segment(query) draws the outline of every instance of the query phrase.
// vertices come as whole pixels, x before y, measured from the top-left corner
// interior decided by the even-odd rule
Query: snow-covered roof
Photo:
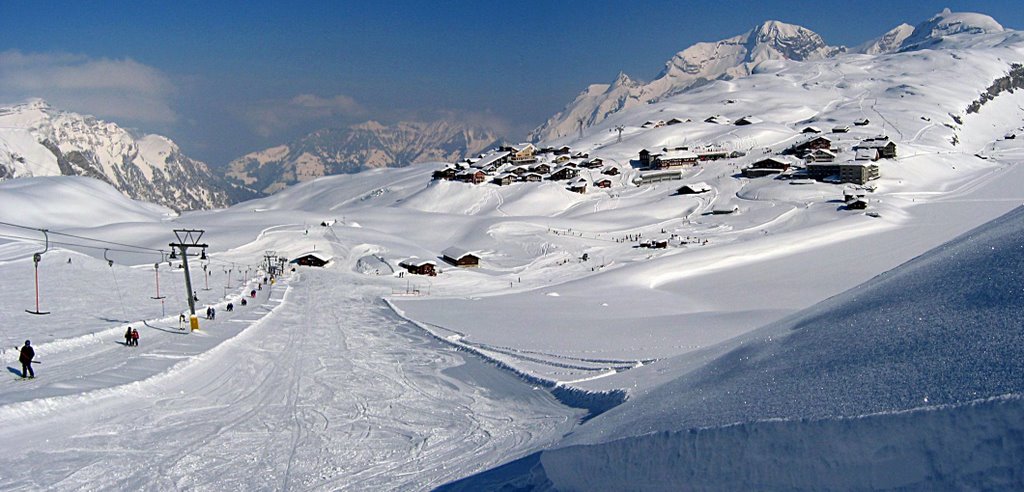
[[[453,246],[446,249],[442,251],[442,256],[458,260],[466,256],[471,255],[479,258],[479,256],[476,252]]]
[[[332,257],[329,255],[325,254],[321,251],[309,251],[294,256],[293,260],[290,260],[293,262],[298,259],[303,257],[310,256],[314,257],[322,261],[327,262],[331,261]]]
[[[698,159],[699,155],[691,151],[685,150],[672,150],[664,153],[660,155],[660,158],[664,160],[679,159]]]
[[[679,190],[688,189],[693,192],[698,193],[703,193],[711,190],[712,188],[705,182],[695,182],[697,183],[687,184],[680,187]]]
[[[855,159],[858,160],[873,160],[878,156],[878,152],[876,148],[868,147],[856,148]]]
[[[418,267],[429,264],[436,266],[436,262],[432,260],[427,260],[416,257],[412,257],[407,259],[400,262],[400,266],[409,266]]]
[[[821,133],[821,129],[815,126],[806,126],[800,131],[803,133]]]
[[[482,158],[477,161],[472,163],[472,167],[477,168],[482,168],[487,167],[504,158],[510,155],[510,152],[506,151],[499,152],[494,152],[486,154]]]
[[[763,120],[757,117],[748,115],[740,118],[735,121],[735,124],[741,125],[742,124],[755,124],[762,123]]]

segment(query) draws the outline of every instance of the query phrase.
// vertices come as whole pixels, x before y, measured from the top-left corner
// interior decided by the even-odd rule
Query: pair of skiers
[[[211,306],[212,307],[207,307],[206,314],[206,318],[210,320],[211,320],[215,319],[216,313],[215,309]]]
[[[126,331],[124,336],[126,341],[125,342],[126,346],[138,346],[139,335],[138,331],[130,327]]]
[[[33,361],[35,353],[33,348],[31,347],[30,340],[26,340],[24,345],[21,349],[19,359],[22,365],[22,378],[34,378],[34,371],[31,365]]]
[[[228,303],[226,306],[226,311],[231,312],[233,311],[233,303]]]

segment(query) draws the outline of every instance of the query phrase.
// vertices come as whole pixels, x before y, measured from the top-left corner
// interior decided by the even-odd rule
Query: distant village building
[[[511,174],[503,174],[495,177],[492,181],[500,186],[506,186],[511,184],[516,181],[515,175]]]
[[[582,164],[582,167],[589,169],[597,169],[602,168],[604,164],[603,160],[599,158],[595,158]]]
[[[879,160],[880,156],[879,152],[877,148],[855,148],[855,160],[860,161],[875,161]]]
[[[429,260],[424,260],[413,257],[399,263],[399,266],[406,269],[411,274],[421,275],[436,276],[436,262]]]
[[[677,190],[677,194],[682,195],[688,195],[699,194],[711,191],[712,188],[705,182],[698,182],[696,183],[688,184],[684,185]]]
[[[599,188],[609,188],[612,186],[612,182],[610,179],[606,178],[601,178],[594,182],[595,186]]]
[[[707,149],[703,150],[698,150],[696,153],[700,161],[716,160],[728,158],[729,156],[729,152],[725,150],[719,149]]]
[[[740,118],[735,121],[733,125],[739,126],[743,126],[762,123],[764,121],[759,118],[754,116],[748,115]]]
[[[867,148],[872,149],[876,149],[879,158],[896,158],[896,144],[883,135],[882,135],[863,140],[854,147],[855,150]]]
[[[829,138],[822,136],[815,136],[791,148],[792,152],[799,156],[802,156],[811,151],[819,149],[824,149],[828,150],[831,149],[832,142]]]
[[[453,265],[461,267],[475,267],[479,266],[480,256],[470,251],[455,247],[446,248],[442,253],[443,260]]]
[[[726,117],[719,115],[714,115],[704,120],[705,123],[709,123],[723,125],[727,125],[731,123],[730,119]]]
[[[805,155],[805,159],[810,161],[817,162],[833,162],[836,157],[835,153],[829,150],[825,149],[814,149]]]
[[[533,172],[529,172],[531,173],[524,174],[521,181],[528,182],[539,182],[543,180],[543,175],[539,173]]]
[[[851,161],[853,162],[835,163],[808,163],[806,167],[808,176],[812,179],[820,181],[832,181],[840,183],[845,183],[864,184],[879,177],[879,169],[877,165],[869,162],[861,161]]]
[[[832,132],[833,133],[848,133],[850,129],[850,127],[846,125],[841,125],[833,127]]]
[[[712,214],[717,215],[724,215],[737,213],[739,209],[737,205],[733,204],[722,204],[720,205],[716,205],[712,210]]]
[[[510,151],[498,151],[485,154],[470,164],[470,167],[481,170],[485,172],[493,172],[501,165],[510,161]]]
[[[699,157],[696,153],[685,150],[672,150],[659,155],[655,157],[652,163],[652,168],[661,169],[668,169],[677,168],[685,166],[693,166],[697,164]]]
[[[459,172],[457,168],[453,165],[449,165],[442,169],[434,171],[432,175],[432,179],[454,180]]]
[[[742,170],[742,176],[749,178],[755,178],[773,175],[777,175],[787,170],[792,166],[792,162],[788,159],[783,157],[769,157],[755,162]]]
[[[856,120],[853,122],[855,126],[865,126],[869,124],[870,120],[866,118],[863,118]]]
[[[611,166],[602,170],[601,173],[605,175],[614,176],[620,174],[619,168],[617,167]]]
[[[817,134],[822,132],[821,129],[815,126],[807,126],[807,127],[802,128],[801,133],[806,134]]]
[[[680,118],[672,118],[666,122],[666,125],[674,125],[687,122],[689,120],[687,120]]]
[[[642,185],[671,180],[677,180],[682,179],[682,171],[677,169],[675,170],[660,170],[641,172],[637,177],[633,179],[633,183],[637,185]]]
[[[561,167],[550,174],[549,180],[568,180],[577,177],[578,173],[578,169],[571,167]]]
[[[331,257],[320,252],[307,252],[309,253],[304,253],[293,259],[289,263],[303,266],[322,267],[331,261]]]
[[[486,181],[486,174],[483,170],[477,169],[459,173],[456,178],[461,181],[473,184],[480,184]]]
[[[585,178],[580,178],[570,183],[568,189],[569,191],[582,194],[586,193],[588,182]]]
[[[551,173],[551,166],[545,163],[541,163],[534,166],[529,170],[543,175]]]

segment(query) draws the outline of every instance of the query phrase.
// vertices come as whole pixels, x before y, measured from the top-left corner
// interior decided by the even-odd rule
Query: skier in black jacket
[[[31,366],[35,354],[33,349],[30,345],[30,340],[26,340],[24,345],[21,349],[19,360],[22,365],[22,378],[29,377],[34,378],[34,372]]]

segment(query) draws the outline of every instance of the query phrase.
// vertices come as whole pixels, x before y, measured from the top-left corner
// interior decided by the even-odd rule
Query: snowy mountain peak
[[[548,140],[575,134],[579,129],[579,120],[584,120],[584,128],[592,126],[604,120],[607,116],[627,108],[655,102],[712,80],[734,78],[750,74],[753,67],[766,60],[791,60],[800,61],[827,58],[844,51],[844,47],[828,46],[817,33],[803,27],[774,20],[769,20],[740,35],[719,41],[698,43],[677,53],[670,59],[656,79],[647,84],[636,82],[621,72],[611,86],[592,85],[565,108],[531,133],[531,140]]]
[[[1005,31],[1002,25],[989,16],[980,13],[954,12],[947,8],[926,21],[919,24],[915,27],[913,32],[902,44],[901,49],[905,50],[925,48],[941,42],[944,37],[960,34],[977,34],[996,33]]]
[[[129,197],[183,210],[226,206],[228,198],[220,183],[205,164],[183,155],[175,143],[166,137],[155,135],[137,137],[115,123],[99,120],[92,116],[55,109],[42,99],[32,99],[20,104],[0,109],[0,159],[0,179],[41,176],[85,176],[107,182]]]
[[[851,50],[852,52],[871,55],[895,52],[900,48],[908,37],[912,35],[914,31],[914,27],[905,23],[903,23],[888,31],[880,37],[872,40]]]

